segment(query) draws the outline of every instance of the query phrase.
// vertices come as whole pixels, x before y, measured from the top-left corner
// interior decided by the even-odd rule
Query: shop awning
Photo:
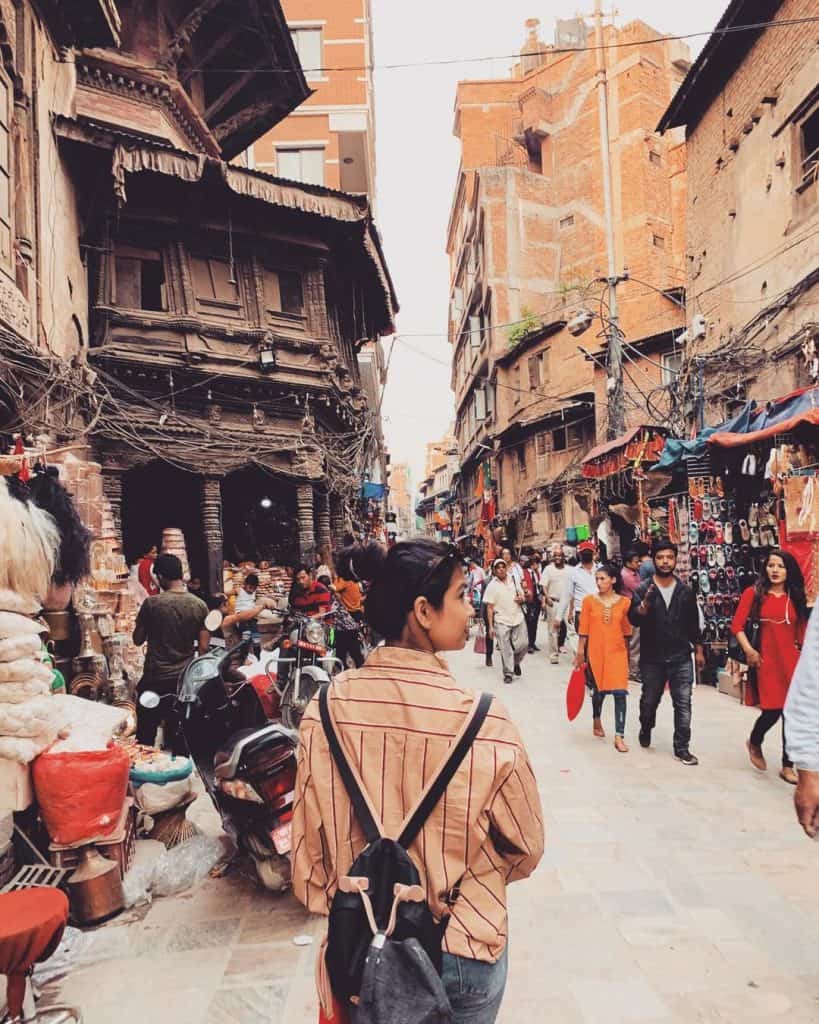
[[[732,448],[749,445],[764,441],[776,435],[790,433],[802,426],[819,427],[819,387],[813,386],[792,393],[766,405],[764,409],[753,413],[748,422],[748,429],[741,432],[734,429],[717,429],[708,439],[706,443],[724,448]]]
[[[587,478],[600,478],[610,476],[625,469],[630,463],[638,462],[643,463],[656,461],[663,449],[668,432],[666,428],[649,425],[639,425],[619,437],[592,448],[582,460],[582,475]]]

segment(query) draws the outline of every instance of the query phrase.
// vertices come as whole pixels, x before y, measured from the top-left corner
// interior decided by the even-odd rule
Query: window
[[[819,106],[818,104],[800,125],[801,149],[801,188],[805,187],[817,179],[819,172]]]
[[[241,319],[243,311],[238,281],[235,275],[235,271],[228,262],[207,257],[192,256],[191,265],[197,308],[200,312]]]
[[[566,428],[562,427],[552,431],[552,443],[553,451],[560,452],[567,450],[567,435]]]
[[[520,445],[516,449],[516,468],[520,476],[524,477],[527,475],[526,452],[526,446],[525,443]]]
[[[268,317],[283,314],[296,317],[302,317],[304,312],[302,280],[301,276],[298,272],[281,270],[274,270],[264,267],[263,273],[265,300],[265,309]]]
[[[305,77],[309,82],[309,80],[323,77],[322,36],[322,28],[297,28],[290,31]]]
[[[476,421],[485,421],[487,410],[486,391],[484,387],[476,389],[474,398]]]
[[[665,238],[654,233],[652,237],[652,242],[653,246],[661,249],[665,249]]]
[[[661,381],[663,386],[667,386],[673,384],[677,381],[682,364],[682,351],[665,353],[660,356],[661,369]]]
[[[469,326],[470,348],[475,349],[480,348],[483,337],[483,318],[481,314],[471,314],[469,317]]]
[[[528,358],[528,365],[529,387],[533,390],[537,389],[543,384],[542,373],[542,364],[543,366],[542,354],[538,354]]]
[[[661,157],[660,153],[652,149],[649,153],[649,159],[650,163],[657,165],[661,165]]]
[[[494,416],[496,405],[496,384],[493,382],[489,382],[485,387],[486,403],[486,414],[487,418]]]
[[[276,148],[277,172],[278,176],[307,184],[324,185],[324,148],[316,146],[303,148]]]
[[[559,220],[559,229],[564,230],[574,226],[574,215],[569,215],[564,217]]]
[[[570,424],[567,428],[567,447],[571,449],[581,447],[584,442],[584,433],[582,424]]]
[[[12,108],[11,83],[4,73],[0,73],[0,259],[5,266],[13,271],[11,213],[12,192],[11,187],[11,135],[10,131]]]
[[[168,307],[164,270],[161,255],[158,251],[145,250],[124,246],[117,246],[114,259],[114,303],[122,308],[152,311],[167,311]]]
[[[513,374],[513,381],[512,385],[514,389],[514,396],[513,400],[515,405],[519,404],[521,400],[521,368],[520,364],[517,364],[514,369]]]
[[[548,475],[550,458],[550,454],[552,449],[552,437],[550,432],[545,431],[538,433],[535,437],[536,467],[536,474],[538,478],[543,479]]]

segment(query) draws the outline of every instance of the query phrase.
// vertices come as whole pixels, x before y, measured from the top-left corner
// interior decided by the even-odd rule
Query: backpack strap
[[[476,696],[473,706],[443,765],[431,780],[415,808],[405,822],[396,842],[407,850],[418,835],[469,751],[486,718],[493,700],[493,694],[484,692]]]
[[[361,781],[344,754],[329,708],[328,692],[330,684],[322,685],[319,691],[319,707],[321,720],[332,756],[352,805],[356,817],[365,834],[368,844],[371,844],[382,836],[382,829],[375,816],[365,795]]]

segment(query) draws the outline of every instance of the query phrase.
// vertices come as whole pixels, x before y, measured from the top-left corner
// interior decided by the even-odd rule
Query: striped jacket
[[[544,839],[541,807],[536,782],[523,744],[505,709],[496,699],[471,749],[410,851],[426,890],[427,901],[435,916],[451,915],[443,946],[448,953],[493,963],[501,956],[507,941],[506,885],[531,874],[542,856]],[[387,835],[395,837],[431,776],[445,759],[450,746],[474,700],[474,692],[458,687],[441,657],[394,647],[380,647],[373,651],[363,668],[338,675],[330,690],[330,707],[348,759],[356,766]],[[344,876],[366,843],[331,757],[315,699],[307,710],[301,726],[293,826],[293,882],[295,894],[312,912],[327,914],[340,877]]]

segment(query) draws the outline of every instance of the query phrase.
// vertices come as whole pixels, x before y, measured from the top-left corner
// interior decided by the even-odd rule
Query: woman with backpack
[[[476,695],[456,684],[439,652],[464,648],[470,614],[464,570],[456,547],[421,538],[397,543],[388,551],[374,542],[344,550],[338,560],[372,583],[365,613],[369,624],[387,640],[372,652],[362,668],[340,674],[308,708],[301,725],[293,825],[293,891],[311,912],[330,914],[328,937],[319,957],[319,989],[325,1016],[334,1004],[353,1023],[391,1018],[372,1001],[395,998],[406,1013],[402,1020],[450,1020],[456,1024],[493,1024],[501,1004],[507,973],[506,883],[529,876],[542,857],[544,837],[539,795],[525,748],[505,709],[488,695]],[[433,976],[426,987],[416,979],[405,997],[400,968],[394,983],[372,985],[372,972],[402,962],[399,953],[418,938]],[[427,995],[441,1011],[422,1018]],[[396,863],[402,876],[384,877]]]
[[[782,717],[790,683],[798,661],[808,618],[804,578],[797,562],[791,554],[778,550],[771,550],[764,559],[758,582],[743,592],[731,625],[731,629],[744,653],[749,669],[755,673],[760,712],[746,745],[751,763],[758,771],[766,771],[768,767],[761,747],[767,731]],[[785,728],[783,723],[782,740],[782,767],[779,775],[783,780],[796,786],[798,778],[787,752]],[[748,634],[756,634],[754,644]]]

